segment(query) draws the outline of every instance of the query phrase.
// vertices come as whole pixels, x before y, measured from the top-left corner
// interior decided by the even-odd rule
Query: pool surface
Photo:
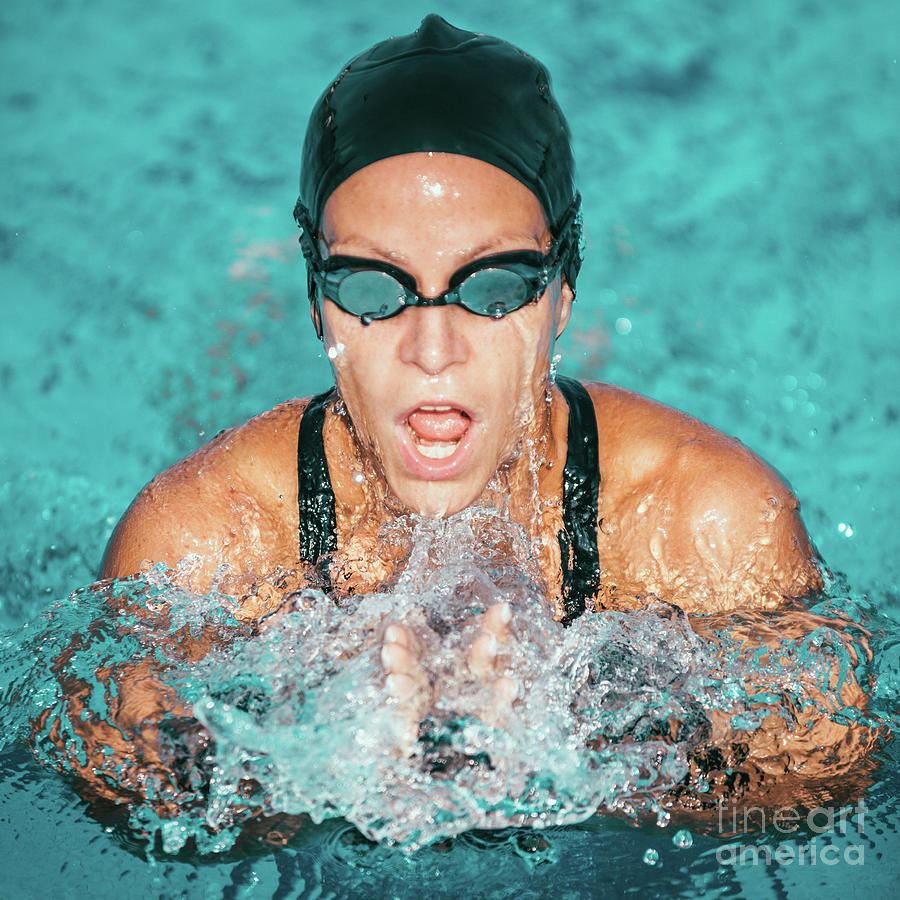
[[[801,502],[805,523],[844,594],[873,606],[884,707],[895,712],[900,683],[900,555],[893,522],[900,498],[897,462],[900,370],[900,157],[896,154],[900,6],[876,0],[854,2],[671,0],[456,3],[452,10],[416,3],[329,5],[282,0],[158,3],[9,0],[0,12],[0,110],[3,138],[0,218],[2,541],[0,556],[0,624],[16,642],[23,624],[93,579],[111,528],[138,489],[154,474],[216,433],[284,399],[320,391],[330,383],[329,367],[310,325],[293,220],[300,145],[311,103],[347,58],[386,35],[410,32],[426,12],[441,12],[455,24],[505,37],[545,61],[572,128],[585,217],[587,253],[572,323],[559,346],[564,374],[622,384],[691,413],[739,438],[785,475]],[[89,815],[68,782],[36,765],[26,747],[12,742],[0,754],[0,859],[6,861],[2,897],[304,897],[617,896],[802,897],[891,892],[898,873],[900,772],[895,741],[866,797],[865,826],[810,836],[818,853],[764,864],[730,864],[718,837],[599,817],[561,828],[472,832],[408,856],[367,843],[346,821],[325,821],[287,850],[249,857],[152,858]],[[770,831],[763,843],[773,849],[799,845]]]

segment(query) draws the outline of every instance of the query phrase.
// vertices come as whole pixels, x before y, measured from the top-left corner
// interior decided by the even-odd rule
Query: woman
[[[613,386],[552,378],[553,345],[570,319],[580,258],[579,203],[566,123],[550,92],[548,75],[540,64],[503,41],[454,29],[437,16],[428,16],[415,34],[381,43],[354,60],[323,95],[312,114],[304,148],[300,199],[295,210],[308,267],[313,320],[332,363],[337,391],[324,397],[288,402],[225,434],[157,477],[138,497],[115,531],[102,566],[105,578],[133,574],[146,562],[175,566],[188,554],[200,558],[189,580],[202,589],[224,563],[235,574],[262,578],[315,566],[323,552],[333,554],[327,574],[337,590],[359,592],[390,576],[391,565],[369,558],[380,523],[404,511],[442,517],[479,503],[508,510],[511,518],[539,539],[542,570],[559,619],[575,617],[588,604],[605,604],[652,592],[694,613],[743,605],[768,606],[821,588],[821,578],[793,496],[780,478],[738,442],[679,412]]]
[[[588,609],[635,607],[650,593],[692,614],[719,613],[739,607],[773,608],[822,588],[821,573],[791,493],[779,476],[737,441],[673,409],[613,386],[554,377],[553,346],[570,319],[581,258],[579,203],[568,129],[541,64],[503,41],[454,28],[430,15],[414,34],[380,43],[352,61],[320,98],[309,120],[296,216],[301,227],[313,321],[333,367],[336,388],[326,394],[283,404],[220,436],[152,481],[136,499],[113,533],[101,576],[115,579],[164,562],[184,586],[203,592],[213,583],[241,600],[240,617],[262,623],[288,594],[307,584],[338,597],[381,589],[401,570],[406,547],[396,537],[414,516],[445,517],[473,509],[497,511],[524,532],[538,560],[548,603],[564,625]],[[382,629],[382,658],[388,691],[408,705],[411,741],[430,701],[421,644],[413,627],[396,622]],[[496,648],[508,638],[513,609],[504,602],[486,610],[466,662],[472,674],[495,682],[498,705],[513,703],[520,689],[514,674],[496,667]],[[119,734],[141,729],[145,760],[158,764],[151,721],[175,698],[156,686],[149,662],[118,688],[124,702]],[[812,722],[798,739],[807,746],[843,746],[840,757],[850,763],[872,741],[826,719]],[[761,730],[757,763],[763,772],[779,735]],[[719,760],[724,770],[756,751],[731,745]],[[783,634],[763,630],[744,638],[773,646]],[[852,676],[841,689],[844,702],[862,702]],[[814,619],[798,609],[784,621],[810,627]],[[86,744],[102,742],[90,727],[77,725]],[[102,740],[122,743],[111,729]]]

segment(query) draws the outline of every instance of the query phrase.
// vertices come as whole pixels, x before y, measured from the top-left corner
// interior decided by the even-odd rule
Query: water
[[[214,433],[293,394],[317,392],[327,385],[327,361],[306,319],[292,210],[301,133],[313,98],[346,58],[386,34],[407,32],[428,9],[413,3],[345,8],[264,0],[251,10],[228,1],[215,4],[5,3],[2,13],[3,214],[0,247],[2,297],[3,549],[0,555],[0,612],[16,646],[31,633],[57,647],[98,613],[99,597],[78,588],[91,582],[110,529],[140,483]],[[891,716],[896,705],[900,596],[893,512],[900,500],[896,470],[896,249],[899,239],[895,132],[898,12],[892,3],[697,2],[590,3],[458,5],[457,24],[505,35],[546,61],[573,128],[589,246],[572,324],[559,344],[561,373],[617,382],[685,409],[742,439],[790,478],[814,541],[838,576],[832,599],[873,630],[874,715]],[[404,896],[427,890],[435,896],[522,895],[804,896],[849,891],[861,880],[883,894],[896,882],[899,784],[895,742],[877,755],[884,763],[865,792],[867,811],[863,831],[782,834],[770,827],[761,843],[771,848],[838,847],[839,864],[729,864],[715,821],[691,830],[692,847],[673,845],[676,826],[604,816],[542,829],[476,830],[408,854],[371,843],[342,818],[304,825],[286,849],[149,861],[119,822],[94,821],[66,779],[41,767],[14,741],[2,753],[0,857],[12,862],[4,884],[11,896]],[[215,671],[185,670],[184,690],[232,683],[227,655]],[[847,863],[844,850],[864,846],[864,868]],[[56,681],[44,671],[30,681],[54,695]],[[108,637],[104,651],[114,657],[129,649]],[[671,622],[660,626],[671,639],[690,637]],[[22,677],[35,662],[12,655]],[[5,716],[24,715],[6,699]],[[236,730],[223,713],[216,727]]]
[[[228,850],[257,815],[346,819],[371,841],[409,852],[474,829],[532,826],[539,829],[582,822],[600,809],[664,827],[688,810],[748,798],[730,789],[714,792],[711,782],[742,768],[743,757],[698,766],[711,739],[721,748],[754,742],[773,721],[803,749],[802,734],[813,736],[826,763],[809,758],[820,779],[871,768],[856,759],[877,745],[893,721],[881,708],[863,711],[850,688],[871,675],[861,609],[845,598],[823,603],[815,612],[706,617],[698,635],[680,609],[652,598],[639,611],[587,613],[566,630],[553,619],[526,557],[498,556],[495,547],[527,547],[523,534],[492,511],[475,508],[441,521],[416,520],[409,559],[392,590],[335,601],[314,589],[294,594],[254,629],[240,621],[234,601],[214,590],[203,596],[174,587],[162,566],[142,576],[80,590],[6,640],[6,707],[0,733],[29,741],[43,764],[76,775],[86,767],[102,772],[101,792],[117,801],[132,795],[124,810],[132,833],[168,855],[190,846],[204,855]],[[421,691],[400,700],[387,691],[380,655],[388,625],[407,627],[420,641]],[[492,670],[484,674],[468,662],[468,652],[483,626],[478,618],[497,603],[508,603],[513,616]],[[499,677],[514,677],[518,690],[513,703],[504,702],[494,683]],[[276,825],[265,832],[268,841],[285,844],[298,828]],[[768,645],[750,639],[767,625],[780,625],[780,638]],[[889,670],[879,682],[881,697],[900,688],[897,673]],[[791,761],[765,744],[770,772]],[[128,737],[128,724],[151,715],[149,731]],[[691,846],[679,831],[672,844]],[[140,714],[126,712],[141,697]]]

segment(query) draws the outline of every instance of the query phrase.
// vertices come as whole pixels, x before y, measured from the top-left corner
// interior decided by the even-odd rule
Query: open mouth
[[[417,452],[427,459],[436,460],[444,460],[453,456],[470,427],[471,419],[465,411],[452,406],[439,406],[423,405],[412,411],[406,421],[408,433]]]
[[[432,403],[425,403],[402,411],[394,421],[397,444],[403,469],[403,476],[426,481],[443,481],[464,478],[472,465],[483,429],[483,421],[479,413],[450,401],[440,397]]]

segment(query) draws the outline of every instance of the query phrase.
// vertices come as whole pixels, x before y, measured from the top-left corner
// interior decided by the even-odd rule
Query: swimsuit
[[[558,534],[563,572],[562,596],[565,612],[562,622],[567,625],[584,612],[587,602],[593,599],[600,584],[600,570],[597,540],[598,496],[600,482],[597,426],[594,408],[587,391],[577,380],[558,376],[556,381],[569,407],[568,444],[563,479],[563,529]],[[334,388],[312,398],[301,417],[298,440],[299,545],[301,561],[316,567],[322,557],[337,550],[335,503],[323,441],[323,427],[326,411],[337,395]],[[330,586],[326,565],[317,567],[328,590]]]

